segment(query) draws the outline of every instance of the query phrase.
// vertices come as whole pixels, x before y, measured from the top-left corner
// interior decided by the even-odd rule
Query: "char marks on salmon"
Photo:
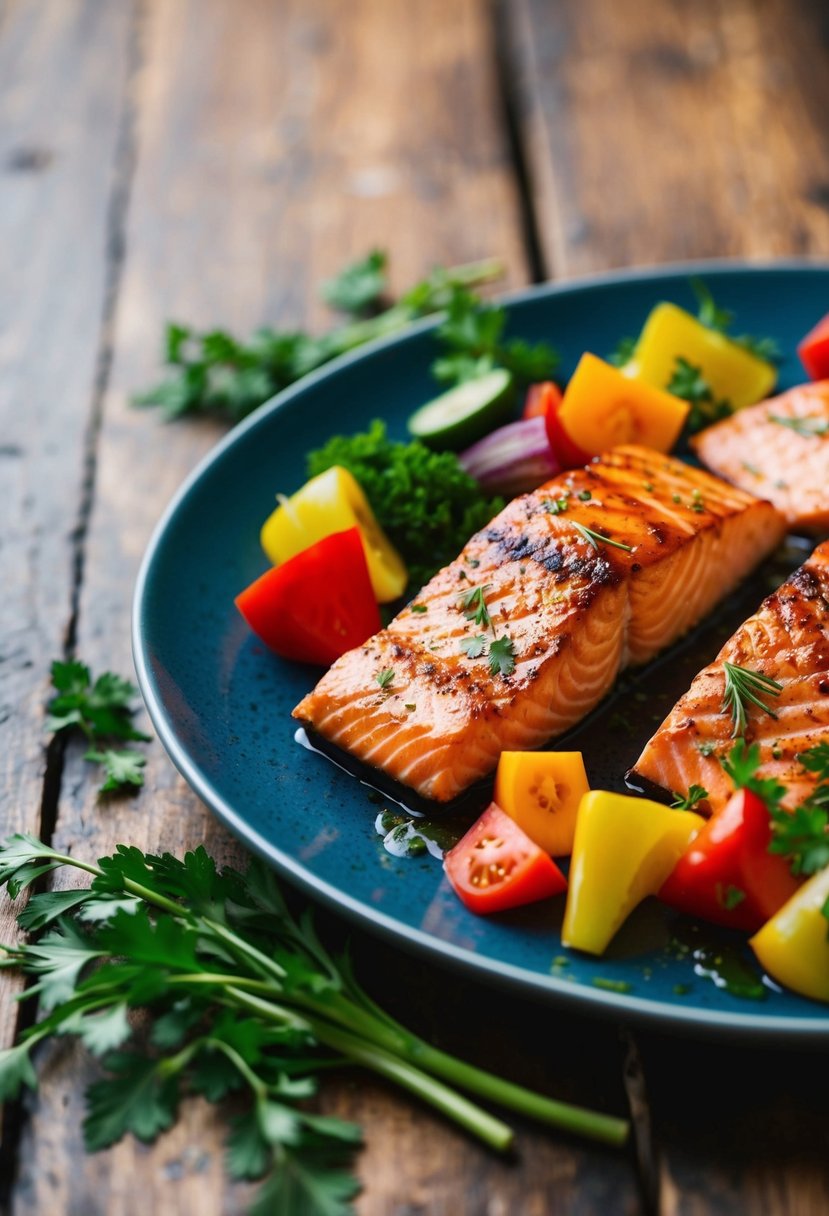
[[[703,431],[692,440],[696,452],[707,467],[733,484],[773,502],[784,515],[790,528],[823,535],[829,532],[829,380],[794,388],[777,397],[740,411]]]
[[[785,526],[774,508],[706,473],[645,448],[624,445],[510,503],[384,630],[337,661],[293,713],[331,742],[427,798],[448,802],[494,769],[501,751],[537,748],[579,722],[603,698],[624,666],[646,661],[695,624],[778,543]],[[503,674],[486,654],[497,638],[510,642],[515,668]],[[488,614],[478,622],[470,618],[466,597],[478,588]]]
[[[644,749],[629,777],[633,785],[642,779],[665,790],[686,793],[694,782],[710,792],[701,809],[716,812],[724,806],[733,789],[719,762],[732,749],[733,717],[723,708],[725,661],[763,674],[783,686],[778,695],[760,697],[772,713],[748,703],[745,739],[760,748],[759,778],[774,778],[787,787],[784,804],[793,807],[809,794],[817,781],[816,774],[806,772],[796,757],[829,735],[829,542],[825,543],[746,621],[726,643],[713,663],[701,671]]]

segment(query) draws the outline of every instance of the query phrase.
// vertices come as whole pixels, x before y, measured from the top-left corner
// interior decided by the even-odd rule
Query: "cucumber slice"
[[[428,402],[412,414],[408,421],[409,433],[432,448],[460,450],[495,428],[510,420],[515,398],[514,378],[506,370],[496,369],[480,377],[463,383]]]

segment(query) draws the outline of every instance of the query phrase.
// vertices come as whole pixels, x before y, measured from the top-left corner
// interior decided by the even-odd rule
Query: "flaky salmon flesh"
[[[817,784],[817,775],[806,772],[797,759],[798,754],[826,739],[829,729],[829,542],[825,542],[728,640],[713,663],[703,669],[646,746],[628,779],[636,786],[642,781],[685,795],[694,782],[709,792],[700,809],[716,813],[724,806],[733,790],[719,760],[732,748],[733,718],[723,707],[725,683],[724,661],[764,674],[783,686],[779,695],[759,695],[771,712],[748,703],[746,741],[760,746],[759,778],[775,778],[788,788],[783,804],[794,808]]]
[[[429,799],[448,802],[495,769],[501,751],[535,749],[574,725],[604,698],[623,666],[643,663],[695,624],[780,542],[785,524],[774,507],[678,460],[635,446],[623,446],[514,500],[380,633],[339,659],[294,711],[294,716],[348,753]],[[515,669],[502,674],[493,657],[511,643]],[[488,614],[479,623],[469,617],[482,599]]]
[[[823,536],[829,533],[829,380],[796,387],[777,397],[740,411],[701,432],[691,442],[700,459],[707,467],[733,484],[773,502],[785,517],[790,528]]]

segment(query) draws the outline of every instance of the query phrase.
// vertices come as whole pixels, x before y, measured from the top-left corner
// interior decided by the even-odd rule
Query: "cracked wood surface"
[[[314,286],[372,245],[390,249],[394,287],[404,286],[433,264],[499,255],[514,286],[544,271],[560,276],[632,262],[732,253],[829,251],[827,34],[823,7],[803,0],[605,3],[600,0],[353,0],[345,9],[335,0],[116,0],[8,0],[0,5],[0,314],[0,487],[6,507],[0,551],[0,829],[52,833],[59,846],[98,855],[122,841],[179,851],[201,840],[222,860],[236,859],[239,849],[191,794],[156,743],[150,745],[146,789],[135,798],[101,805],[78,747],[43,749],[42,716],[50,659],[73,647],[95,669],[130,670],[128,623],[132,582],[149,533],[174,489],[221,432],[203,420],[165,427],[154,413],[130,409],[129,395],[157,378],[161,326],[168,317],[243,333],[261,323],[324,324]],[[637,1115],[638,1153],[614,1154],[520,1126],[518,1163],[499,1162],[415,1104],[362,1075],[330,1079],[323,1106],[364,1124],[360,1216],[555,1214],[823,1213],[829,1205],[825,1108],[827,1061],[693,1046],[642,1034],[620,1044],[615,1028],[516,1001],[470,983],[449,987],[441,973],[365,936],[357,939],[357,962],[373,993],[434,1042],[560,1096],[621,1111],[626,1093]],[[105,1155],[84,1157],[79,1131],[89,1062],[63,1041],[40,1058],[43,1089],[4,1126],[0,1162],[0,1210],[22,1214],[234,1213],[244,1211],[251,1190],[225,1183],[220,1128],[205,1105],[188,1103],[175,1130],[150,1149],[129,1139]],[[7,975],[0,977],[0,1045],[11,1041],[18,1009]],[[7,937],[13,922],[3,905],[0,928]]]

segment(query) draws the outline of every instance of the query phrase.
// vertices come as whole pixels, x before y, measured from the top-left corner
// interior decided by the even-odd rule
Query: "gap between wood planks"
[[[137,111],[134,86],[141,63],[142,0],[131,0],[128,59],[107,217],[104,301],[100,321],[96,370],[84,440],[83,475],[75,523],[71,535],[72,576],[62,657],[69,659],[75,655],[90,519],[95,499],[99,437],[114,352],[114,325],[126,252],[126,226],[137,154],[136,139]],[[521,236],[530,277],[537,283],[549,277],[541,243],[530,170],[522,139],[518,100],[518,77],[505,32],[509,9],[503,0],[488,0],[494,62],[503,126],[520,204]],[[625,1081],[636,1134],[635,1158],[645,1211],[650,1215],[658,1209],[655,1161],[641,1065],[633,1036],[627,1035]],[[40,811],[40,837],[50,843],[58,820],[65,751],[64,741],[58,738],[48,748]],[[26,1112],[23,1102],[9,1110],[8,1133],[0,1149],[0,1213],[6,1210],[15,1180],[17,1152]],[[18,1021],[18,1033],[36,1019],[36,1005],[22,1004]]]
[[[61,656],[66,661],[75,657],[81,588],[84,574],[86,542],[95,493],[98,439],[114,349],[114,326],[121,276],[126,254],[126,223],[136,160],[136,111],[134,83],[141,65],[141,30],[144,0],[130,0],[130,18],[127,51],[127,66],[115,154],[113,180],[107,208],[104,291],[95,375],[84,441],[83,470],[77,514],[70,536],[71,579],[67,621]],[[0,1216],[6,1216],[16,1180],[18,1150],[27,1114],[24,1097],[6,1105],[0,1149]],[[57,822],[66,748],[66,739],[58,735],[48,743],[39,816],[40,840],[51,845]],[[21,1002],[16,1027],[17,1037],[37,1020],[38,1002]],[[6,7],[0,4],[0,32]],[[33,889],[44,889],[45,878]]]

